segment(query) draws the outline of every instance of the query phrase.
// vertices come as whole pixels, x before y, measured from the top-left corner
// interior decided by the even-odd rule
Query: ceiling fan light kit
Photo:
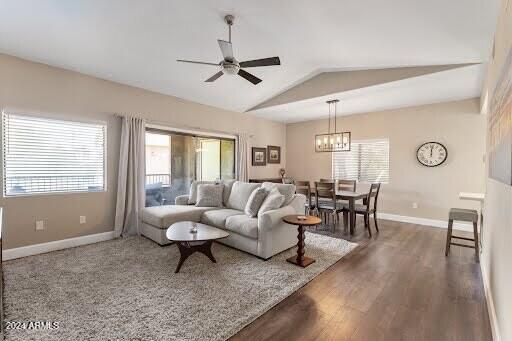
[[[219,39],[218,42],[220,48],[224,59],[218,63],[203,62],[178,59],[177,61],[187,63],[215,66],[220,67],[220,71],[215,74],[206,80],[204,82],[213,82],[225,74],[228,75],[238,75],[255,85],[261,82],[262,80],[248,72],[244,70],[244,68],[280,65],[280,61],[279,57],[273,57],[240,62],[237,61],[233,54],[231,38],[231,27],[234,22],[234,15],[226,15],[224,20],[228,26],[229,41]]]
[[[351,132],[337,132],[337,103],[340,101],[336,99],[334,100],[330,100],[326,102],[329,106],[328,127],[328,132],[324,134],[319,134],[315,135],[315,152],[329,152],[350,151],[351,143]],[[335,131],[331,132],[331,109],[332,105],[334,108],[334,130]]]

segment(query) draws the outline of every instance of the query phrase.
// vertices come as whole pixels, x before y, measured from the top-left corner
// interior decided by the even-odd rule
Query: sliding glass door
[[[222,179],[235,179],[235,140],[215,137],[202,136],[152,129],[148,129],[146,133],[146,206],[166,205],[174,204],[174,200],[177,196],[189,193],[190,185],[194,180],[211,181]]]

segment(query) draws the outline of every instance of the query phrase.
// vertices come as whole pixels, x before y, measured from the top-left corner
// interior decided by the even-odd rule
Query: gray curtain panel
[[[238,180],[245,182],[249,181],[248,176],[248,168],[247,164],[248,160],[248,140],[249,136],[245,133],[240,133],[238,137],[238,156],[237,154],[238,163],[237,168]]]
[[[145,120],[135,117],[122,117],[122,127],[120,149],[118,181],[118,186],[115,221],[115,237],[140,234],[139,227],[139,213],[144,208],[145,202]]]

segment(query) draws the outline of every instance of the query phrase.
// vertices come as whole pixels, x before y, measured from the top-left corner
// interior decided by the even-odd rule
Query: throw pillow
[[[237,181],[233,185],[231,191],[226,207],[233,209],[235,209],[240,211],[244,211],[250,195],[255,190],[260,187],[261,187],[259,183],[249,183]]]
[[[260,215],[268,211],[280,208],[284,202],[285,201],[285,197],[279,192],[277,188],[273,188],[269,193],[265,199],[259,210],[258,215]]]
[[[284,184],[265,182],[262,184],[262,188],[264,188],[268,191],[271,191],[272,189],[277,188],[280,193],[285,196],[285,200],[283,204],[283,205],[287,205],[293,200],[296,190],[296,186],[293,184]]]
[[[215,182],[207,181],[193,181],[190,187],[190,193],[189,197],[188,204],[191,205],[195,204],[197,199],[197,189],[199,185],[204,184],[212,184]]]
[[[197,200],[195,206],[206,207],[222,207],[223,205],[222,201],[223,197],[223,186],[218,184],[199,184],[197,190]]]
[[[267,196],[267,192],[266,190],[262,188],[258,188],[252,192],[247,203],[244,211],[247,216],[252,217],[256,217],[260,208],[264,201]]]

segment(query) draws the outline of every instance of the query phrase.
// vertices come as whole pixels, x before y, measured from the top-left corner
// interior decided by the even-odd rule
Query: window
[[[51,119],[25,115],[4,113],[2,122],[3,144],[3,154],[4,196],[13,196],[45,193],[94,192],[105,190],[105,160],[106,124],[93,124]]]
[[[145,135],[146,165],[146,206],[154,206],[174,203],[177,196],[189,193],[191,182],[195,180],[212,181],[219,179],[235,179],[235,139],[211,136],[200,136],[183,132],[176,132],[153,128],[148,128]]]
[[[371,183],[376,182],[385,183],[389,183],[389,139],[381,140],[352,141],[351,150],[346,152],[336,152],[332,153],[332,166],[333,178],[338,179],[356,180],[359,182],[366,182]]]

